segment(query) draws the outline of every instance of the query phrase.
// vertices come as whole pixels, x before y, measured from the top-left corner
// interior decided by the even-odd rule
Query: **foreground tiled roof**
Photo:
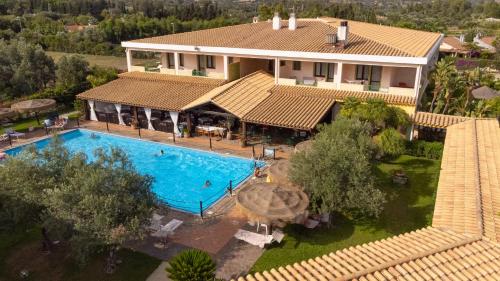
[[[331,108],[335,102],[335,98],[330,94],[318,94],[300,90],[288,91],[275,91],[273,87],[269,96],[247,114],[243,116],[242,121],[253,123],[304,130],[312,130]]]
[[[78,95],[77,98],[112,103],[118,103],[133,106],[147,107],[155,109],[166,110],[179,111],[185,106],[218,86],[222,85],[224,81],[210,78],[192,77],[150,73],[132,72],[123,74],[117,79],[106,84],[89,90]]]
[[[500,242],[500,130],[498,121],[493,119],[473,120],[448,127],[442,162],[442,168],[439,181],[433,222],[433,226],[449,228],[459,233],[479,234],[493,241]]]
[[[371,55],[388,56],[417,57],[425,57],[440,38],[440,34],[353,21],[349,21],[349,45],[344,49],[332,47],[325,43],[326,34],[335,34],[341,20],[333,18],[323,18],[319,19],[297,19],[297,30],[289,31],[287,21],[282,21],[282,29],[273,31],[271,22],[262,22],[237,25],[183,33],[141,39],[130,41],[138,43],[187,45],[192,46],[220,47],[235,48],[310,52]]]
[[[450,115],[438,114],[426,112],[419,112],[412,116],[412,120],[414,124],[426,127],[437,128],[445,128],[451,125],[457,124],[471,119],[468,117],[456,116]]]
[[[371,280],[375,281],[388,280],[497,280],[500,276],[500,247],[477,237],[469,237],[446,230],[431,227],[377,241],[348,248],[315,258],[239,278],[238,281],[244,281],[305,280],[309,281],[316,280],[326,281],[335,280]]]
[[[498,121],[493,119],[474,120],[448,126],[442,163],[432,227],[341,250],[316,258],[238,278],[238,281],[315,280],[427,280],[500,280],[500,128]]]

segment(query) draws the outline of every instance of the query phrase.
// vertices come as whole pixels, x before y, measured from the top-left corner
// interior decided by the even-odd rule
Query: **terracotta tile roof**
[[[253,123],[304,130],[312,130],[331,108],[335,101],[334,95],[324,93],[320,94],[308,92],[303,92],[299,89],[294,91],[281,91],[271,90],[269,96],[256,106],[249,112],[240,119],[243,121]],[[296,89],[297,86],[291,86]]]
[[[452,125],[466,121],[471,119],[468,117],[456,116],[450,115],[438,114],[426,112],[418,112],[412,116],[412,120],[414,124],[426,127],[437,128],[445,128]]]
[[[469,237],[457,234],[450,231],[430,227],[424,229],[345,249],[326,255],[256,274],[238,278],[238,281],[273,280],[493,280],[500,276],[500,246],[481,240],[477,237]]]
[[[328,89],[316,87],[302,86],[293,86],[277,85],[272,90],[273,92],[282,93],[304,93],[313,94],[317,96],[325,96],[332,97],[339,101],[343,101],[346,97],[354,97],[364,101],[371,98],[383,99],[387,103],[395,105],[400,105],[415,106],[416,101],[414,97],[381,93],[364,91],[366,92],[359,92],[342,90]]]
[[[487,36],[480,38],[480,40],[487,44],[491,46],[493,46],[493,42],[495,41],[496,37],[494,36]]]
[[[274,86],[275,82],[273,76],[263,71],[257,71],[243,78],[237,83],[212,99],[213,103],[240,118],[244,116],[249,112],[256,107],[260,107],[261,102],[270,95],[269,90]]]
[[[484,119],[480,120],[472,120],[447,127],[447,135],[443,155],[433,220],[433,226],[449,228],[459,233],[478,234],[496,242],[500,242],[500,140],[500,130],[498,121],[494,119]]]
[[[320,19],[297,19],[297,29],[292,31],[287,28],[288,22],[282,20],[282,29],[273,31],[271,22],[263,22],[244,24],[176,34],[141,39],[130,41],[135,43],[167,44],[196,46],[253,49],[331,53],[354,54],[386,56],[425,57],[440,38],[440,34],[352,21],[349,21],[349,44],[345,49],[333,48],[325,42],[326,34],[336,34],[340,19],[328,18]]]
[[[448,45],[452,47],[452,49],[451,50],[447,49],[441,49],[440,47],[440,51],[451,51],[456,52],[467,53],[468,52],[468,48],[463,44],[461,43],[459,38],[452,36],[445,36],[442,43],[446,43]]]
[[[224,80],[197,77],[177,76],[162,74],[133,72],[123,74],[117,79],[106,84],[89,90],[76,96],[82,99],[113,103],[117,103],[134,106],[147,107],[155,109],[174,111],[181,111],[182,107],[192,102],[218,86],[223,84]]]
[[[492,240],[500,243],[500,125],[498,121],[493,119],[476,121],[477,139],[477,145],[479,166],[480,182],[480,189],[483,224],[483,235]]]

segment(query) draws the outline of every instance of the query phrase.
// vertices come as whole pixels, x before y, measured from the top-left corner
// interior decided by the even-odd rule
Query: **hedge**
[[[420,157],[424,157],[430,159],[434,159],[438,160],[441,159],[444,145],[440,142],[431,142],[420,140],[415,140],[417,141],[408,142],[407,149],[407,154],[414,156]]]

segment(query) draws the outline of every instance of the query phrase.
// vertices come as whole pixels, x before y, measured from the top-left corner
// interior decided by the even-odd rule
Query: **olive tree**
[[[371,161],[374,155],[375,147],[370,135],[371,127],[368,123],[353,119],[340,118],[332,124],[321,126],[319,133],[315,136],[310,150],[294,154],[291,159],[291,166],[289,170],[289,177],[295,183],[303,187],[310,198],[312,209],[324,213],[338,212],[345,214],[358,214],[372,216],[377,216],[381,213],[385,199],[384,193],[375,187]]]
[[[37,150],[33,147],[29,148],[16,157],[10,157],[0,169],[0,181],[7,183],[0,188],[4,197],[18,200],[30,206],[34,206],[42,216],[38,219],[48,227],[68,229],[67,238],[75,255],[83,264],[91,254],[104,250],[110,251],[106,270],[111,273],[115,267],[116,251],[122,243],[129,239],[137,238],[142,236],[156,202],[156,198],[152,190],[152,178],[138,173],[122,150],[114,148],[107,150],[97,149],[91,162],[83,153],[74,154],[69,152],[56,137],[45,150]]]

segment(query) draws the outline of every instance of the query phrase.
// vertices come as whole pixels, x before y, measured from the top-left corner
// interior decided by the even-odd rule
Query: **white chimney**
[[[258,23],[259,22],[259,18],[260,17],[257,16],[253,17],[252,23],[253,22],[254,23]]]
[[[275,12],[272,21],[273,30],[277,30],[281,29],[281,19],[278,12]]]
[[[296,16],[295,18],[295,13],[291,13],[289,19],[288,24],[289,30],[296,30],[297,25]]]
[[[348,41],[348,22],[346,21],[341,21],[339,26],[338,27],[337,35],[337,39],[342,42],[344,46],[347,45]]]

